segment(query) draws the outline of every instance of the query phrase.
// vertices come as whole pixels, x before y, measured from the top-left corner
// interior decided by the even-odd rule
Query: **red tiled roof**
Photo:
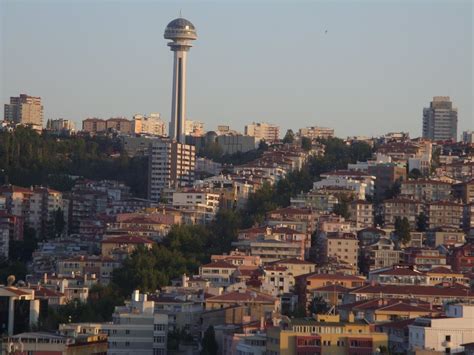
[[[406,276],[418,276],[423,275],[423,273],[416,270],[414,270],[410,268],[400,268],[396,267],[388,270],[383,270],[379,272],[378,273],[376,269],[371,273],[378,275],[385,275]]]

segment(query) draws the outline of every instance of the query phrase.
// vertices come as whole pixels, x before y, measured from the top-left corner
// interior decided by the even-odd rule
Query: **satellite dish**
[[[15,280],[15,276],[13,275],[9,275],[7,278],[7,286],[12,286],[14,284]]]

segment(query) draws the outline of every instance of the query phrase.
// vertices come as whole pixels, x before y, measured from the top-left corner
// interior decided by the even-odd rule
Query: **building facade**
[[[41,97],[37,97],[21,94],[17,97],[10,97],[10,103],[4,105],[4,119],[15,123],[30,126],[35,130],[41,131],[43,127],[43,107],[41,103]]]
[[[433,140],[448,140],[457,141],[457,129],[458,117],[457,109],[453,107],[453,104],[448,96],[435,96],[431,102],[429,107],[423,109],[423,127],[422,125],[423,138],[427,138]]]

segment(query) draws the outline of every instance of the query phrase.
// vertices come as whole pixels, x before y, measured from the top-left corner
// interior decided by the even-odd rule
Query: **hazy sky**
[[[162,34],[168,22],[179,16],[179,11],[196,26],[199,36],[188,57],[188,118],[204,121],[206,130],[215,129],[217,124],[228,124],[236,130],[253,121],[265,121],[280,124],[283,132],[290,127],[294,129],[310,125],[334,126],[338,136],[379,134],[390,131],[408,130],[412,136],[421,135],[421,112],[434,95],[450,95],[459,111],[459,131],[474,128],[473,99],[473,1],[329,1],[325,2],[265,1],[186,1],[86,1],[0,0],[0,58],[1,62],[0,95],[3,103],[20,92],[42,97],[45,109],[45,118],[69,118],[78,122],[87,117],[131,116],[135,113],[159,112],[169,121],[171,103],[172,55]]]

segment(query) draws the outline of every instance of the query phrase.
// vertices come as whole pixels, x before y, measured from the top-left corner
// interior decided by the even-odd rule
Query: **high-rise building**
[[[16,123],[29,126],[36,130],[41,131],[43,126],[43,108],[40,97],[35,97],[24,94],[21,94],[17,97],[10,97],[10,104],[5,104],[4,111],[4,120]]]
[[[474,142],[474,131],[467,130],[462,132],[462,136],[461,138],[463,143],[468,143],[473,144]]]
[[[160,117],[160,113],[151,113],[145,116],[146,115],[137,114],[133,116],[133,120],[132,129],[133,133],[138,134],[152,135],[161,136],[166,136],[165,131],[166,125],[164,121]]]
[[[165,30],[164,38],[172,41],[167,44],[174,53],[173,78],[172,106],[170,128],[170,138],[180,143],[185,143],[186,98],[186,65],[187,53],[192,46],[190,41],[197,40],[197,35],[196,30],[193,24],[189,21],[183,18],[177,18],[169,23]]]
[[[191,186],[194,180],[195,172],[195,147],[191,145],[183,144],[171,139],[157,139],[152,142],[150,147],[149,166],[148,195],[149,199],[158,201],[164,188],[169,188]]]
[[[280,128],[278,125],[267,123],[257,123],[253,122],[253,123],[245,126],[245,135],[256,137],[255,138],[257,141],[264,140],[268,142],[274,142],[279,140],[280,132]]]
[[[423,109],[423,138],[427,138],[433,140],[448,140],[457,141],[457,124],[458,120],[457,115],[457,108],[454,108],[449,96],[435,96],[430,104],[430,107]]]

